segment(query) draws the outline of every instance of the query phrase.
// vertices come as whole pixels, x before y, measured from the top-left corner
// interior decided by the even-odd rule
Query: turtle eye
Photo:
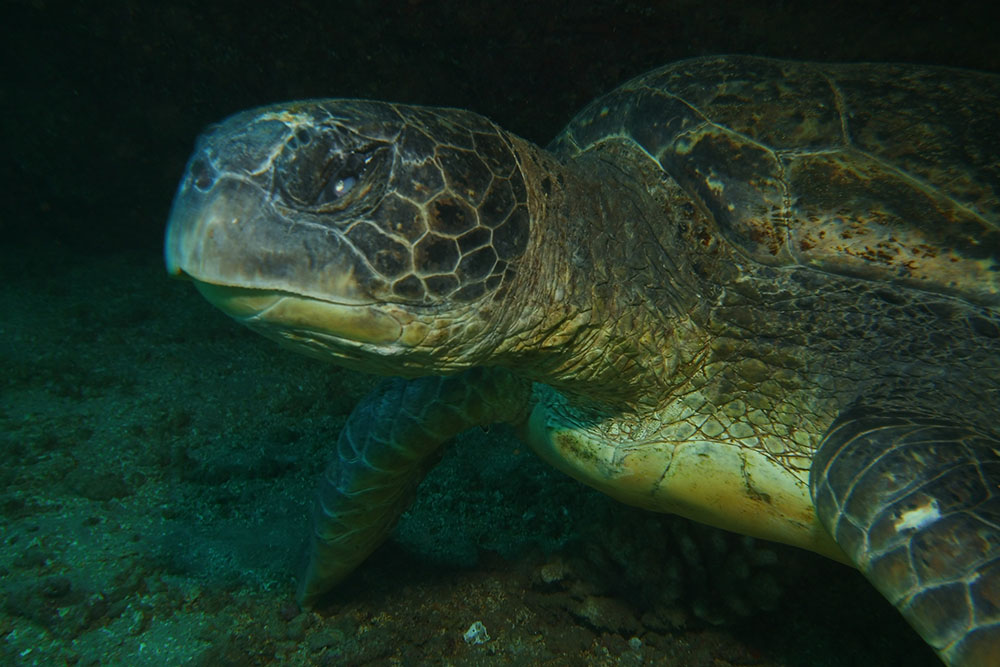
[[[357,181],[356,176],[347,176],[332,180],[324,191],[320,193],[319,200],[325,198],[329,200],[337,200],[343,197],[353,188]]]
[[[370,173],[378,162],[378,157],[384,149],[378,145],[361,146],[346,150],[333,142],[318,140],[314,137],[307,141],[296,135],[289,144],[294,143],[278,163],[275,172],[275,187],[286,205],[319,213],[343,210],[353,201],[372,189]]]
[[[318,191],[313,205],[319,207],[331,204],[337,203],[356,189],[374,155],[374,151],[356,152],[349,153],[345,158],[338,156],[328,166],[327,174],[320,190]]]

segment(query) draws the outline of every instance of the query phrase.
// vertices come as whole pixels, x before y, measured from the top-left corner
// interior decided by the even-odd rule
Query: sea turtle
[[[813,550],[857,566],[950,665],[1000,665],[1000,200],[1000,76],[912,65],[803,63],[742,56],[684,60],[641,76],[586,106],[545,151],[469,111],[354,100],[302,100],[239,113],[201,137],[176,196],[165,240],[168,271],[191,278],[204,296],[236,320],[293,348],[354,368],[391,376],[354,409],[319,490],[311,560],[298,594],[305,605],[343,578],[384,540],[444,442],[471,426],[510,421],[543,458],[570,475],[630,504]]]

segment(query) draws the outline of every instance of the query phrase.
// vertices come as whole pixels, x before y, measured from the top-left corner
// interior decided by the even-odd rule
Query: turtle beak
[[[345,261],[343,270],[329,272],[326,285],[333,298],[312,297],[294,278],[308,279],[308,265],[293,274],[303,252],[296,253],[295,239],[286,234],[288,225],[276,216],[261,188],[248,179],[230,176],[216,177],[208,173],[197,156],[192,161],[175,197],[166,232],[164,251],[165,266],[172,277],[194,281],[197,289],[210,303],[240,322],[284,342],[294,342],[317,347],[319,338],[334,337],[358,343],[385,344],[397,341],[402,334],[400,322],[367,303],[357,303],[353,297],[357,290],[351,265]],[[282,281],[291,274],[292,280]]]
[[[184,176],[173,201],[166,231],[164,247],[164,258],[167,270],[172,277],[180,279],[191,279],[191,275],[185,269],[190,267],[195,253],[194,243],[203,209],[218,176],[206,166],[210,163],[197,153],[186,165]]]
[[[178,192],[173,203],[167,226],[164,248],[164,259],[168,273],[173,278],[184,280],[190,279],[190,275],[186,273],[182,267],[184,262],[182,250],[182,239],[183,235],[182,228],[187,225],[179,221],[183,218],[190,218],[181,211],[183,207],[181,192]]]
[[[166,232],[164,255],[167,271],[175,277],[189,277],[225,283],[225,278],[240,276],[240,263],[257,249],[250,246],[254,241],[252,230],[258,219],[267,214],[262,209],[263,194],[255,184],[234,178],[222,178],[207,184],[206,177],[197,175],[196,166],[191,166],[180,186],[174,201]]]

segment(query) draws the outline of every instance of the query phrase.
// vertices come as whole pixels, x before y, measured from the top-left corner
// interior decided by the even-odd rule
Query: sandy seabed
[[[312,491],[346,415],[377,380],[287,352],[245,330],[208,306],[189,285],[167,279],[159,257],[140,255],[91,256],[28,247],[0,249],[0,624],[0,663],[15,665],[420,665],[644,665],[709,666],[938,665],[936,658],[888,604],[854,571],[804,552],[622,506],[544,466],[502,426],[461,435],[418,491],[418,498],[389,541],[317,609],[302,613],[293,602],[295,580],[302,562]],[[463,635],[478,620],[490,640],[467,644]]]

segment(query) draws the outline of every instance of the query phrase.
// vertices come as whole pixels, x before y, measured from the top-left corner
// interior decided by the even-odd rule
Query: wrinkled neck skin
[[[515,372],[602,407],[620,410],[656,405],[691,376],[691,369],[702,362],[707,345],[705,334],[692,323],[691,313],[701,301],[700,287],[694,283],[680,216],[699,215],[679,187],[663,178],[663,172],[644,154],[620,155],[631,148],[611,143],[564,162],[533,146],[521,144],[522,168],[529,186],[533,225],[532,240],[513,286],[497,298],[491,363],[507,366]],[[622,164],[639,165],[625,173]]]

